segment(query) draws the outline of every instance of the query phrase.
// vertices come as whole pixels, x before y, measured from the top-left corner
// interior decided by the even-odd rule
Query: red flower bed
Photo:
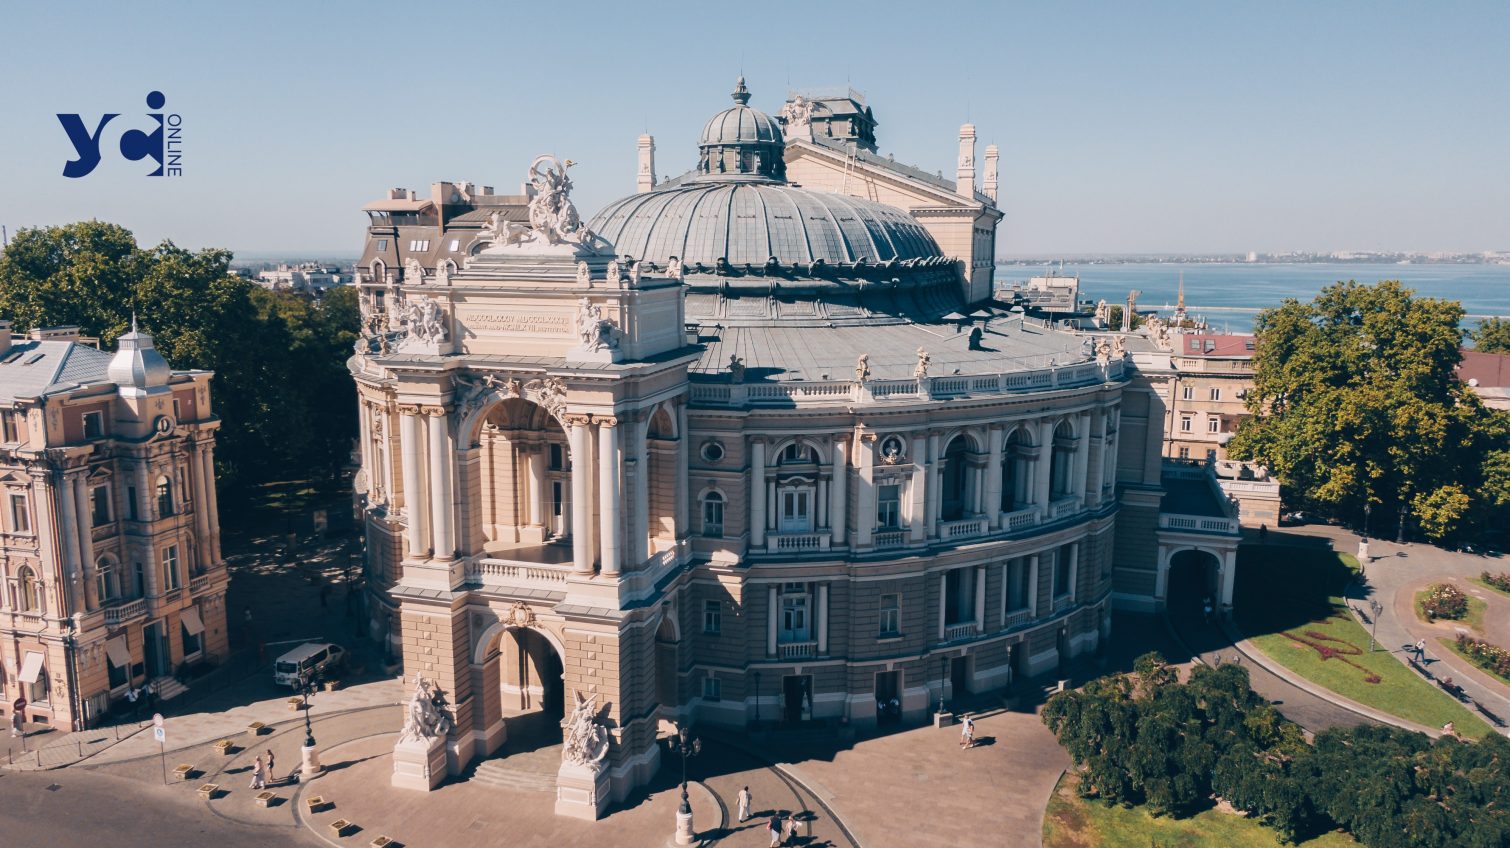
[[[1335,659],[1358,670],[1364,674],[1364,683],[1377,684],[1383,681],[1380,676],[1350,660],[1346,657],[1363,655],[1363,650],[1350,642],[1315,630],[1305,630],[1301,636],[1291,632],[1283,632],[1283,636],[1316,651],[1323,661]]]
[[[1510,573],[1502,572],[1495,575],[1485,570],[1481,575],[1481,580],[1485,583],[1501,591],[1510,593]]]
[[[1457,638],[1457,647],[1477,665],[1510,682],[1510,651],[1488,642],[1460,634]]]

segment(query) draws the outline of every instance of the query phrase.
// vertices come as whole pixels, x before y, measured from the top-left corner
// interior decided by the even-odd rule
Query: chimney
[[[959,138],[959,154],[956,192],[962,197],[974,200],[975,176],[974,149],[976,134],[974,124],[967,123],[961,126]]]
[[[31,340],[42,341],[57,341],[78,342],[80,338],[80,327],[75,325],[62,325],[51,327],[33,328],[28,335]]]
[[[636,181],[636,189],[637,193],[649,192],[654,188],[656,181],[654,158],[655,147],[653,137],[648,134],[642,134],[638,140],[638,171]]]
[[[985,160],[983,182],[983,190],[993,203],[998,201],[998,165],[999,151],[995,144],[987,146],[985,153]]]

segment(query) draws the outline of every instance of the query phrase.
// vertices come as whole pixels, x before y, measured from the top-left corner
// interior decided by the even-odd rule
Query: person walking
[[[772,816],[768,824],[769,836],[769,848],[778,848],[780,847],[784,830],[782,818],[779,812],[775,812]]]
[[[250,788],[257,790],[265,789],[265,774],[263,761],[260,755],[255,760],[252,772]]]
[[[11,737],[24,737],[24,712],[27,706],[27,702],[24,696],[20,696],[12,703],[11,730]]]
[[[750,817],[752,801],[752,796],[748,786],[744,786],[737,795],[738,809],[738,820],[741,824]]]
[[[1418,640],[1413,647],[1417,662],[1424,663],[1424,652],[1426,645],[1424,638]]]
[[[966,749],[973,747],[974,741],[974,723],[972,718],[968,714],[963,718],[962,725],[960,747]]]
[[[149,680],[143,687],[143,691],[147,704],[147,709],[151,712],[156,713],[156,692],[153,682]]]
[[[136,687],[132,686],[128,686],[126,697],[131,712],[131,716],[133,723],[139,721],[140,706],[138,700],[138,693]]]
[[[270,749],[266,749],[267,773],[267,779],[276,782],[275,759],[274,752]]]

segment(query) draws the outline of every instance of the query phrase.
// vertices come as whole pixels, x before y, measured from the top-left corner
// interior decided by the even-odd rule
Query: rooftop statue
[[[424,283],[424,268],[417,258],[411,257],[405,260],[404,265],[404,278],[405,282],[414,285],[420,285]]]
[[[580,692],[574,692],[576,703],[568,723],[568,730],[564,740],[562,756],[564,761],[596,771],[600,770],[609,752],[609,741],[607,730],[598,721],[596,715],[596,695],[584,698]]]
[[[577,212],[569,197],[572,185],[566,170],[574,163],[569,159],[562,162],[549,154],[536,157],[529,170],[529,177],[534,193],[528,207],[528,218],[534,239],[553,244],[584,241],[590,234],[582,225]]]
[[[857,360],[855,368],[855,381],[859,383],[865,383],[870,378],[871,372],[869,365],[869,358],[868,354],[861,354]]]
[[[915,379],[927,379],[931,363],[931,355],[924,348],[919,347],[917,351],[918,360],[914,372]]]
[[[789,136],[811,136],[811,118],[814,107],[813,103],[800,94],[796,94],[783,107],[779,114],[784,126],[784,132]]]
[[[731,354],[728,368],[731,375],[731,382],[737,384],[743,382],[745,374],[746,368],[741,359],[736,355]]]
[[[428,296],[405,302],[398,310],[405,325],[406,339],[429,343],[437,343],[446,341],[448,337],[445,314],[435,299]]]

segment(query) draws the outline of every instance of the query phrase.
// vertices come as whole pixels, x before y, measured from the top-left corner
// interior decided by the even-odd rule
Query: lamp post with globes
[[[695,841],[695,837],[687,786],[687,760],[700,754],[701,745],[700,740],[693,736],[689,728],[683,725],[667,741],[669,751],[681,758],[681,799],[677,814],[675,841],[677,845],[690,845]]]
[[[312,727],[310,715],[312,707],[312,696],[320,681],[311,675],[304,675],[300,681],[306,734],[301,753],[302,757],[301,780],[308,780],[318,776],[322,770],[316,750],[316,741],[312,734]]]

